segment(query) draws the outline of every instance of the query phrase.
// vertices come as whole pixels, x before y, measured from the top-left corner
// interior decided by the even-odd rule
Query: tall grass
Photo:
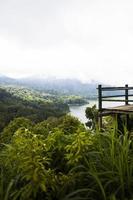
[[[106,200],[111,198],[112,199],[117,199],[126,200],[124,199],[133,197],[133,191],[132,193],[133,183],[133,154],[132,141],[126,128],[124,128],[124,131],[122,135],[119,135],[119,130],[116,130],[116,122],[113,129],[108,129],[108,131],[100,133],[98,130],[94,138],[94,142],[93,144],[95,147],[95,151],[89,152],[88,154],[88,158],[85,158],[85,164],[84,162],[85,169],[85,173],[89,181],[91,178],[92,182],[91,186],[95,192],[94,198],[95,197],[96,199],[96,195],[100,194],[102,196],[97,199],[102,199]]]

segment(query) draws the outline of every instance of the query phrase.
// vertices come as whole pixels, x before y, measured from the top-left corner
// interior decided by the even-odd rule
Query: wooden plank
[[[129,90],[133,90],[133,87],[102,87],[102,91],[112,91],[123,90],[128,89]]]
[[[122,111],[104,111],[100,113],[99,112],[99,116],[105,116],[117,114],[125,114],[123,115],[128,114],[133,114],[133,112],[124,111],[126,112]]]
[[[114,98],[117,97],[115,98],[120,97],[125,97],[125,95],[112,95],[108,96],[102,96],[102,100],[104,98]],[[128,97],[133,97],[133,94],[128,94]]]
[[[125,99],[116,99],[118,100],[114,99],[102,99],[102,101],[115,102],[125,102]],[[131,102],[133,102],[133,100],[128,100]]]
[[[99,118],[101,116],[106,116],[114,114],[113,112],[109,111],[102,111],[104,112],[99,112],[98,114]]]
[[[125,95],[111,95],[109,96],[102,96],[102,98],[110,98],[121,97],[125,97]],[[133,96],[133,95],[132,94],[132,96]]]
[[[123,113],[128,112],[130,112],[128,113],[133,112],[133,105],[125,105],[123,106],[119,106],[107,108],[103,108],[102,111],[102,112],[106,111],[115,112],[125,112]]]
[[[114,99],[102,99],[102,101],[117,102],[125,102],[125,100],[123,99],[116,99],[118,100]],[[133,100],[128,100],[128,102],[133,102]]]
[[[98,112],[99,118],[99,127],[102,127],[102,117],[105,116],[110,115],[114,115],[125,114],[126,116],[127,125],[128,127],[129,115],[129,114],[133,114],[133,104],[131,105],[127,104],[130,102],[133,102],[132,98],[130,101],[129,97],[133,97],[133,95],[131,91],[129,95],[129,90],[133,90],[133,87],[128,87],[127,83],[125,86],[126,87],[102,87],[102,85],[99,85],[98,88],[98,96],[99,114]],[[125,104],[125,105],[113,107],[107,108],[102,108],[102,103],[103,101],[114,102],[124,102]],[[102,92],[107,91],[116,91],[118,90],[122,90],[126,92],[123,94],[106,95],[106,94],[102,96]],[[119,97],[123,97],[123,99],[116,99]]]

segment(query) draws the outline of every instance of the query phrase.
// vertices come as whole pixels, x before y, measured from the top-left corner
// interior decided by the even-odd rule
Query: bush
[[[65,116],[64,118],[54,119],[50,119],[34,125],[28,119],[19,118],[10,123],[3,134],[6,133],[5,143],[0,150],[0,199],[5,200],[27,200],[31,199],[36,200],[79,200],[83,199],[98,200],[132,200],[133,196],[132,187],[133,189],[133,148],[132,133],[129,133],[125,128],[123,135],[120,135],[115,125],[113,127],[109,127],[102,132],[91,130],[86,130],[82,124],[77,119],[70,116]]]

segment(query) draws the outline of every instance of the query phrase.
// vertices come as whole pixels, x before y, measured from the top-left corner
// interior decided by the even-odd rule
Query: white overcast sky
[[[44,75],[62,77],[78,78],[84,81],[96,80],[108,83],[119,84],[124,84],[126,83],[133,84],[133,0],[52,0],[0,0],[0,74],[7,74],[16,76],[31,75]]]

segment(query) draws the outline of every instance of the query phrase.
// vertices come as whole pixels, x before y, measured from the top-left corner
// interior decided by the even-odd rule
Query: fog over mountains
[[[33,77],[21,78],[17,79],[8,77],[9,76],[1,75],[0,76],[0,84],[17,85],[19,85],[23,86],[40,90],[45,91],[49,91],[54,93],[69,94],[80,95],[88,97],[95,97],[97,93],[97,90],[96,90],[98,83],[95,81],[93,81],[89,83],[83,83],[80,81],[76,79],[61,79],[55,78],[37,77]]]

